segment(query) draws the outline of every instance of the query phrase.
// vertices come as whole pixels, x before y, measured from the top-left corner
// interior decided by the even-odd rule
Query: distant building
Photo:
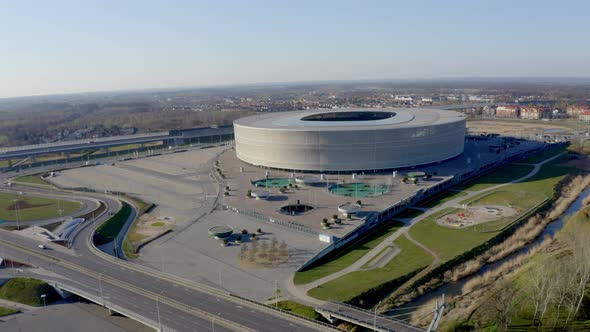
[[[531,119],[536,120],[550,118],[551,113],[549,108],[545,107],[538,107],[522,106],[524,107],[520,107],[520,117],[523,119]]]
[[[590,106],[570,105],[572,106],[567,106],[566,111],[566,112],[569,117],[577,119],[580,115],[581,113],[590,111]]]
[[[495,114],[496,117],[507,118],[518,118],[520,114],[519,115],[519,110],[518,106],[512,105],[508,105],[504,106],[500,106],[496,107]]]
[[[495,114],[495,108],[488,105],[487,105],[482,108],[482,112],[484,116],[494,116]]]
[[[561,110],[555,109],[551,112],[551,117],[554,119],[563,119],[567,118],[567,114],[564,112],[559,111]]]
[[[580,113],[578,118],[580,121],[589,122],[590,122],[590,111],[585,111]]]

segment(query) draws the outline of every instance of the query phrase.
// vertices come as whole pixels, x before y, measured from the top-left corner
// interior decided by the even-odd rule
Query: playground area
[[[519,212],[516,207],[497,205],[477,205],[473,206],[468,206],[462,209],[458,209],[440,217],[436,221],[439,225],[456,228],[462,228],[498,220],[500,219],[512,217],[516,216]]]

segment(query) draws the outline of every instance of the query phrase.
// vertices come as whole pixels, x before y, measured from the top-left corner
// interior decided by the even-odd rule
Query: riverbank
[[[583,209],[587,209],[590,202],[590,188],[587,181],[590,176],[586,176],[584,182],[577,178],[573,181],[573,186],[569,186],[569,191],[554,204],[552,209],[545,214],[549,217],[556,217],[544,229],[540,236],[517,251],[505,257],[485,266],[476,273],[457,282],[452,282],[443,286],[404,305],[403,307],[421,306],[412,315],[412,323],[419,324],[428,324],[434,300],[442,294],[447,294],[448,304],[444,319],[448,327],[454,324],[473,324],[473,315],[478,309],[488,312],[487,318],[479,318],[480,322],[489,318],[489,313],[495,309],[489,307],[492,302],[501,300],[497,298],[491,299],[496,294],[495,289],[512,289],[515,276],[521,274],[537,261],[539,256],[563,256],[565,244],[556,239],[571,217]],[[511,305],[505,298],[498,309],[509,310]],[[521,300],[527,299],[523,294]],[[506,292],[502,292],[504,297]]]

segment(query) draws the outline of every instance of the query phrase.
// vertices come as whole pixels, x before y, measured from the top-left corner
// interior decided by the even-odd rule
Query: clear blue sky
[[[4,1],[0,6],[0,97],[90,91],[292,81],[504,76],[559,76],[590,77],[590,1],[393,1],[331,1],[325,0],[299,1],[146,1],[119,0],[83,1],[20,1]]]

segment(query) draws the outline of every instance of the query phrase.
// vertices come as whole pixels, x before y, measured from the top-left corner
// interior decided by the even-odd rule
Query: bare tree
[[[518,290],[510,281],[506,280],[501,282],[499,286],[488,298],[482,306],[483,310],[491,315],[491,320],[497,323],[497,327],[499,331],[506,331],[512,320],[513,315],[518,302]]]

